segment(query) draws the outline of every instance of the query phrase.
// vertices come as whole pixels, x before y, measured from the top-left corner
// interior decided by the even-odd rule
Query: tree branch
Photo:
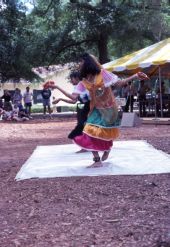
[[[46,10],[45,9],[44,14],[45,16],[48,12],[53,3],[53,0],[51,0],[51,1],[48,6]]]
[[[77,42],[73,42],[67,45],[66,45],[60,49],[58,51],[56,56],[51,60],[49,64],[52,64],[55,60],[56,57],[65,50],[71,47],[78,46],[84,43],[93,42],[97,41],[94,39],[84,39],[86,40],[82,40]]]
[[[48,12],[54,2],[54,0],[51,0],[49,4],[46,9],[47,10],[41,11],[37,11],[37,13],[39,13],[41,17],[45,16]]]

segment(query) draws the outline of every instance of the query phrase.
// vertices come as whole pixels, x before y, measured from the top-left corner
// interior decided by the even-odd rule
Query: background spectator
[[[126,112],[129,112],[129,105],[130,107],[130,111],[133,112],[134,97],[136,93],[136,91],[132,81],[129,81],[128,84],[124,89],[124,93],[126,96],[126,100],[127,98],[126,104],[124,108],[125,113]]]
[[[24,102],[25,107],[27,112],[30,118],[31,113],[32,101],[33,95],[31,91],[30,93],[30,88],[28,87],[26,87],[26,91],[23,96]]]
[[[149,93],[150,89],[149,87],[144,80],[141,80],[139,86],[138,92],[139,108],[139,116],[141,117],[145,117],[146,115],[146,95],[148,91]]]
[[[45,117],[47,109],[48,107],[48,112],[51,118],[51,109],[50,104],[51,90],[47,88],[44,87],[41,93],[43,101],[43,112]]]
[[[161,95],[165,94],[166,90],[165,83],[163,80],[161,83],[161,89],[160,91],[160,86],[159,84],[156,90],[156,94],[159,96],[160,96],[160,92],[163,94]]]
[[[4,90],[4,93],[2,97],[0,98],[4,100],[3,106],[4,110],[8,111],[12,111],[11,96],[8,90]]]
[[[13,105],[19,108],[20,109],[22,109],[22,97],[21,90],[18,88],[16,88],[13,96],[13,100],[11,101],[13,101]]]

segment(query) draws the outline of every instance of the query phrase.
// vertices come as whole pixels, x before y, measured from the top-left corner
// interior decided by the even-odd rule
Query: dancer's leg
[[[100,161],[100,157],[98,151],[92,151],[93,155],[93,160],[97,162]]]
[[[87,168],[100,167],[102,166],[102,165],[99,154],[97,151],[92,151],[93,155],[93,159],[94,163]]]
[[[108,156],[109,156],[110,150],[109,151],[105,151],[102,156],[101,160],[103,161],[107,160]]]
[[[43,108],[43,114],[46,115],[46,105],[44,105]]]

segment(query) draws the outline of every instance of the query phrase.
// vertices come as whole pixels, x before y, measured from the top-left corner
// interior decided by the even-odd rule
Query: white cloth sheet
[[[15,180],[20,180],[34,178],[66,177],[79,176],[90,176],[113,175],[138,175],[149,174],[170,173],[170,155],[156,149],[145,141],[137,140],[132,140],[130,141],[115,141],[109,157],[104,163],[103,161],[103,167],[95,168],[89,168],[87,167],[93,163],[91,152],[79,153],[75,153],[80,149],[74,144],[63,145],[41,146],[37,146],[33,153],[30,157],[25,163],[20,170],[16,176]]]

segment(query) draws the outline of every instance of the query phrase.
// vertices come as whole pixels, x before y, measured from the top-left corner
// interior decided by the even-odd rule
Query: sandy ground
[[[170,247],[170,174],[139,176],[113,176],[60,178],[46,179],[37,179],[25,180],[17,182],[14,179],[18,171],[31,154],[37,145],[51,145],[71,143],[67,138],[67,134],[75,126],[75,119],[58,119],[54,120],[34,120],[24,123],[6,123],[0,122],[0,192],[0,247],[97,247],[117,247],[121,246],[126,247]],[[120,139],[122,140],[141,139],[146,140],[155,147],[164,151],[170,154],[170,126],[143,125],[141,128],[126,128],[122,129]]]

